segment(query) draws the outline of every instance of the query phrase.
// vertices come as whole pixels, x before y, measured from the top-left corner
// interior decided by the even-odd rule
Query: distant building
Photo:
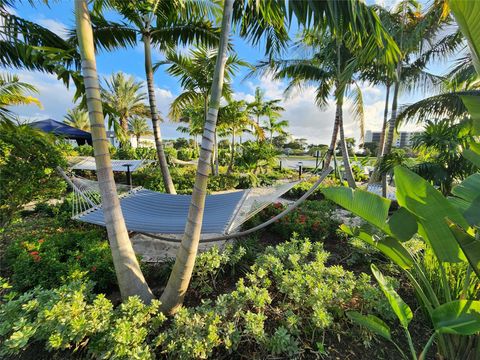
[[[140,139],[140,144],[137,144],[137,140],[135,136],[131,135],[130,136],[129,141],[132,147],[136,148],[137,147],[155,147],[155,141],[153,135],[149,135],[143,136]],[[120,143],[118,139],[115,135],[115,132],[111,130],[107,130],[106,133],[110,143],[115,147],[119,147]]]
[[[403,131],[396,133],[393,146],[399,148],[411,147],[412,143],[412,139],[414,135],[418,134],[420,132],[414,132]],[[367,130],[365,134],[365,142],[379,143],[380,141],[381,132]]]

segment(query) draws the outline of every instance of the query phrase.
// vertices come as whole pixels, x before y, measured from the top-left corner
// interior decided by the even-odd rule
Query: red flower
[[[92,272],[96,272],[97,268],[96,266],[92,266],[91,269]]]
[[[46,241],[42,238],[43,239],[39,239],[38,242],[39,243],[41,244],[42,243]]]
[[[37,251],[31,251],[30,254],[32,256],[38,256],[39,252]]]
[[[37,255],[38,256],[33,257],[35,263],[36,261],[37,263],[41,261],[41,257]]]
[[[273,204],[274,208],[278,209],[283,208],[283,205],[280,203],[278,202]]]

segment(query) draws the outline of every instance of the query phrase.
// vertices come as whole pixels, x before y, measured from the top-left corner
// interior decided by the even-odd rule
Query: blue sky
[[[334,108],[332,103],[324,109],[318,109],[313,103],[314,88],[310,88],[284,99],[285,112],[282,116],[290,122],[290,131],[295,138],[306,138],[311,143],[328,143],[330,136],[334,115]],[[32,106],[23,106],[15,109],[21,116],[31,119],[42,119],[50,117],[61,121],[67,110],[75,105],[72,102],[73,89],[68,90],[54,76],[40,73],[14,70],[22,80],[34,84],[40,91],[38,96],[43,105],[43,110]],[[74,27],[73,0],[66,0],[53,3],[50,8],[42,4],[32,7],[25,1],[12,10],[16,14],[48,28],[61,36],[65,34],[65,29]],[[104,77],[118,71],[122,71],[135,77],[139,80],[144,80],[143,50],[140,46],[108,53],[103,52],[97,55],[97,66],[100,76]],[[238,99],[252,100],[255,87],[259,86],[265,90],[267,98],[282,98],[286,83],[265,78],[244,79],[247,69],[239,72],[233,81],[234,96]],[[368,84],[362,85],[366,107],[366,129],[378,130],[382,121],[385,89],[381,87],[374,87]],[[176,79],[167,75],[161,67],[155,74],[156,92],[159,110],[166,117],[170,103],[182,90]],[[234,48],[241,58],[254,64],[263,58],[263,50],[252,46],[237,36],[233,36]],[[352,119],[346,106],[345,129],[347,136],[359,137],[358,125]],[[179,136],[175,129],[177,125],[169,122],[167,118],[161,128],[165,139]],[[423,94],[403,94],[400,103],[408,103],[420,98]],[[432,64],[430,67],[433,72],[441,73],[450,66],[448,62],[443,64]],[[154,61],[160,60],[162,55],[158,52],[154,52]],[[393,0],[386,4],[391,5]],[[296,31],[292,30],[293,37]],[[411,125],[408,129],[414,129]]]

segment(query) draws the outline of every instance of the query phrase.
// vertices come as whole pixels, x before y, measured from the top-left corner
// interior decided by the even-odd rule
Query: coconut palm
[[[129,122],[129,133],[136,137],[136,142],[138,148],[140,144],[140,140],[141,136],[145,136],[153,134],[145,118],[139,117],[140,116],[136,116],[132,118],[131,118]]]
[[[182,114],[182,110],[187,106],[201,103],[203,106],[203,117],[205,122],[207,117],[207,113],[217,56],[217,49],[205,47],[201,46],[191,51],[187,57],[176,52],[169,52],[166,56],[166,60],[157,64],[157,66],[165,65],[169,65],[166,71],[171,75],[179,78],[180,83],[184,90],[171,104],[169,116],[173,119],[178,121]],[[232,93],[230,83],[233,76],[238,69],[243,66],[249,66],[249,64],[241,59],[235,54],[230,54],[226,61],[224,82],[222,97],[229,100]],[[217,135],[215,132],[214,139],[214,153],[212,165],[212,172],[218,175],[218,156]]]
[[[18,76],[2,73],[0,73],[0,121],[12,120],[13,116],[8,107],[18,105],[25,105],[34,104],[41,108],[41,101],[29,94],[37,93],[37,89],[34,86],[19,80]]]
[[[88,114],[89,112],[79,107],[72,108],[74,109],[69,109],[67,113],[63,122],[68,125],[85,131],[90,131],[90,122]]]
[[[121,144],[125,145],[128,140],[128,125],[131,118],[135,116],[144,116],[148,114],[148,109],[145,103],[146,95],[142,90],[143,86],[141,82],[135,80],[133,76],[127,77],[122,71],[111,75],[110,79],[105,79],[105,84],[101,90],[102,99],[104,104],[106,114],[108,115],[108,123],[109,127],[114,129],[117,137],[121,140]]]
[[[121,294],[123,299],[136,295],[140,297],[144,302],[148,303],[153,299],[153,295],[145,280],[132,247],[121,209],[114,180],[107,140],[98,77],[96,69],[96,64],[93,35],[88,7],[86,0],[75,0],[75,13],[77,32],[79,40],[82,63],[82,72],[84,77],[88,111],[92,130],[92,137],[97,170],[98,183],[101,194],[105,221],[114,265]]]

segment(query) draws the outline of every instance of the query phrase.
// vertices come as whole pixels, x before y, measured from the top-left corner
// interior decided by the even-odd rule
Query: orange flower
[[[42,243],[46,241],[42,238],[43,239],[39,239],[38,242],[39,243],[41,244]]]

